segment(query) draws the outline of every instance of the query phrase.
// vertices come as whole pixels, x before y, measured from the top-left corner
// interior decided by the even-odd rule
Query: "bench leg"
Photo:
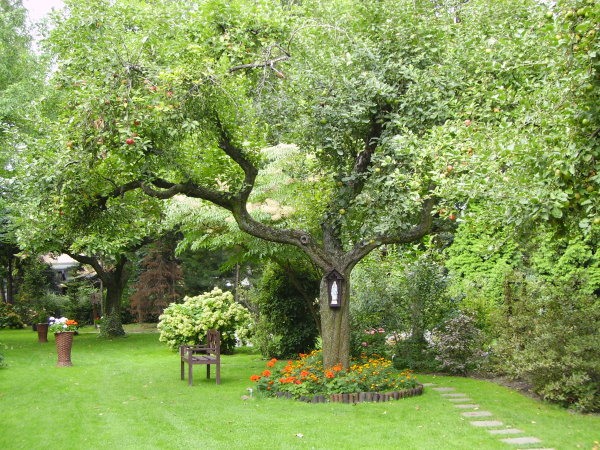
[[[185,364],[183,360],[181,362],[181,380],[184,380],[185,377],[184,376],[185,371],[184,370],[184,366]]]
[[[210,379],[210,364],[206,364],[207,371],[206,369],[207,376],[207,379]]]
[[[220,384],[220,363],[217,363],[216,366],[216,384]]]
[[[188,382],[189,386],[192,386],[193,384],[193,365],[190,361],[190,363],[188,363]]]

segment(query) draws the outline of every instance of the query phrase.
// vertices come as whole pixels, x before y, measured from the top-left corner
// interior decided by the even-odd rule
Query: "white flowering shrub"
[[[208,329],[218,329],[221,334],[221,353],[231,353],[237,342],[245,343],[249,337],[252,326],[251,316],[248,310],[240,304],[234,301],[233,295],[229,292],[224,292],[216,287],[212,291],[193,297],[185,297],[183,303],[171,303],[159,318],[158,328],[160,332],[160,341],[166,343],[171,349],[176,349],[181,345],[189,345],[202,343]]]

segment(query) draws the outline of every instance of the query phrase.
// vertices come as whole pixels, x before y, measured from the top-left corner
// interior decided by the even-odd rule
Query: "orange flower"
[[[273,359],[269,361],[265,364],[269,367],[273,367],[275,364],[277,360],[275,359]]]
[[[303,378],[307,377],[309,374],[310,376],[310,372],[309,372],[305,370],[303,370],[302,372],[301,370],[300,376]]]
[[[67,326],[72,326],[70,325],[75,326],[79,324],[74,320],[67,320],[66,323]]]
[[[271,376],[271,371],[269,370],[265,370],[262,372],[262,376],[267,377]]]
[[[340,363],[336,364],[336,365],[332,367],[332,370],[337,372],[342,371],[342,365],[343,364]]]
[[[252,375],[250,378],[251,381],[258,381],[261,377],[258,375]]]
[[[326,370],[325,373],[326,378],[331,379],[332,377],[333,379],[335,375],[333,371],[331,370]]]

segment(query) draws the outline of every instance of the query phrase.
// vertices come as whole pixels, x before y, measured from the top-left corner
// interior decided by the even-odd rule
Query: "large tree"
[[[0,271],[2,299],[13,304],[15,285],[13,275],[18,265],[18,261],[16,256],[19,252],[11,220],[11,192],[14,163],[12,159],[22,142],[19,137],[21,133],[30,131],[24,105],[31,101],[38,89],[43,73],[31,48],[31,37],[26,25],[26,11],[20,0],[0,0]]]
[[[51,79],[55,91],[51,100],[59,112],[48,131],[72,178],[62,184],[58,200],[65,211],[105,205],[113,199],[140,201],[137,192],[162,200],[181,195],[202,199],[228,211],[242,231],[266,241],[296,246],[322,270],[320,308],[325,366],[349,363],[349,279],[355,264],[382,244],[409,243],[423,238],[439,220],[454,220],[467,200],[496,193],[499,205],[559,215],[554,209],[561,200],[547,195],[546,178],[530,178],[537,156],[550,145],[544,134],[550,126],[566,127],[564,123],[551,120],[546,108],[557,107],[557,94],[569,86],[569,77],[558,69],[555,33],[557,19],[541,1],[515,0],[455,2],[419,0],[361,2],[357,0],[285,2],[271,1],[121,1],[69,2],[46,45],[57,63]],[[294,213],[275,221],[250,208],[266,154],[260,149],[279,142],[294,143],[300,151],[296,164],[286,168],[297,194],[287,199]],[[342,277],[340,309],[329,309],[327,275],[336,270]],[[541,203],[527,205],[518,198],[533,189]],[[552,131],[553,139],[560,140],[560,131]],[[562,158],[559,150],[551,162]]]

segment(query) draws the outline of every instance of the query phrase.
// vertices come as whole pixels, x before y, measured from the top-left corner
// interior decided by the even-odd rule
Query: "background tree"
[[[14,166],[12,160],[20,143],[19,134],[29,130],[29,125],[23,105],[31,101],[39,90],[39,83],[43,76],[43,71],[31,50],[31,38],[26,25],[26,11],[20,0],[1,0],[0,5],[0,225],[0,275],[2,282],[2,300],[14,304],[15,285],[13,275],[18,266],[18,261],[16,255],[19,251],[10,218],[10,203],[12,170]]]
[[[181,297],[181,289],[182,271],[179,263],[176,259],[174,253],[174,241],[164,238],[150,245],[146,254],[139,263],[142,271],[133,287],[134,292],[131,298],[130,307],[138,322],[157,322],[159,316],[168,305]]]

